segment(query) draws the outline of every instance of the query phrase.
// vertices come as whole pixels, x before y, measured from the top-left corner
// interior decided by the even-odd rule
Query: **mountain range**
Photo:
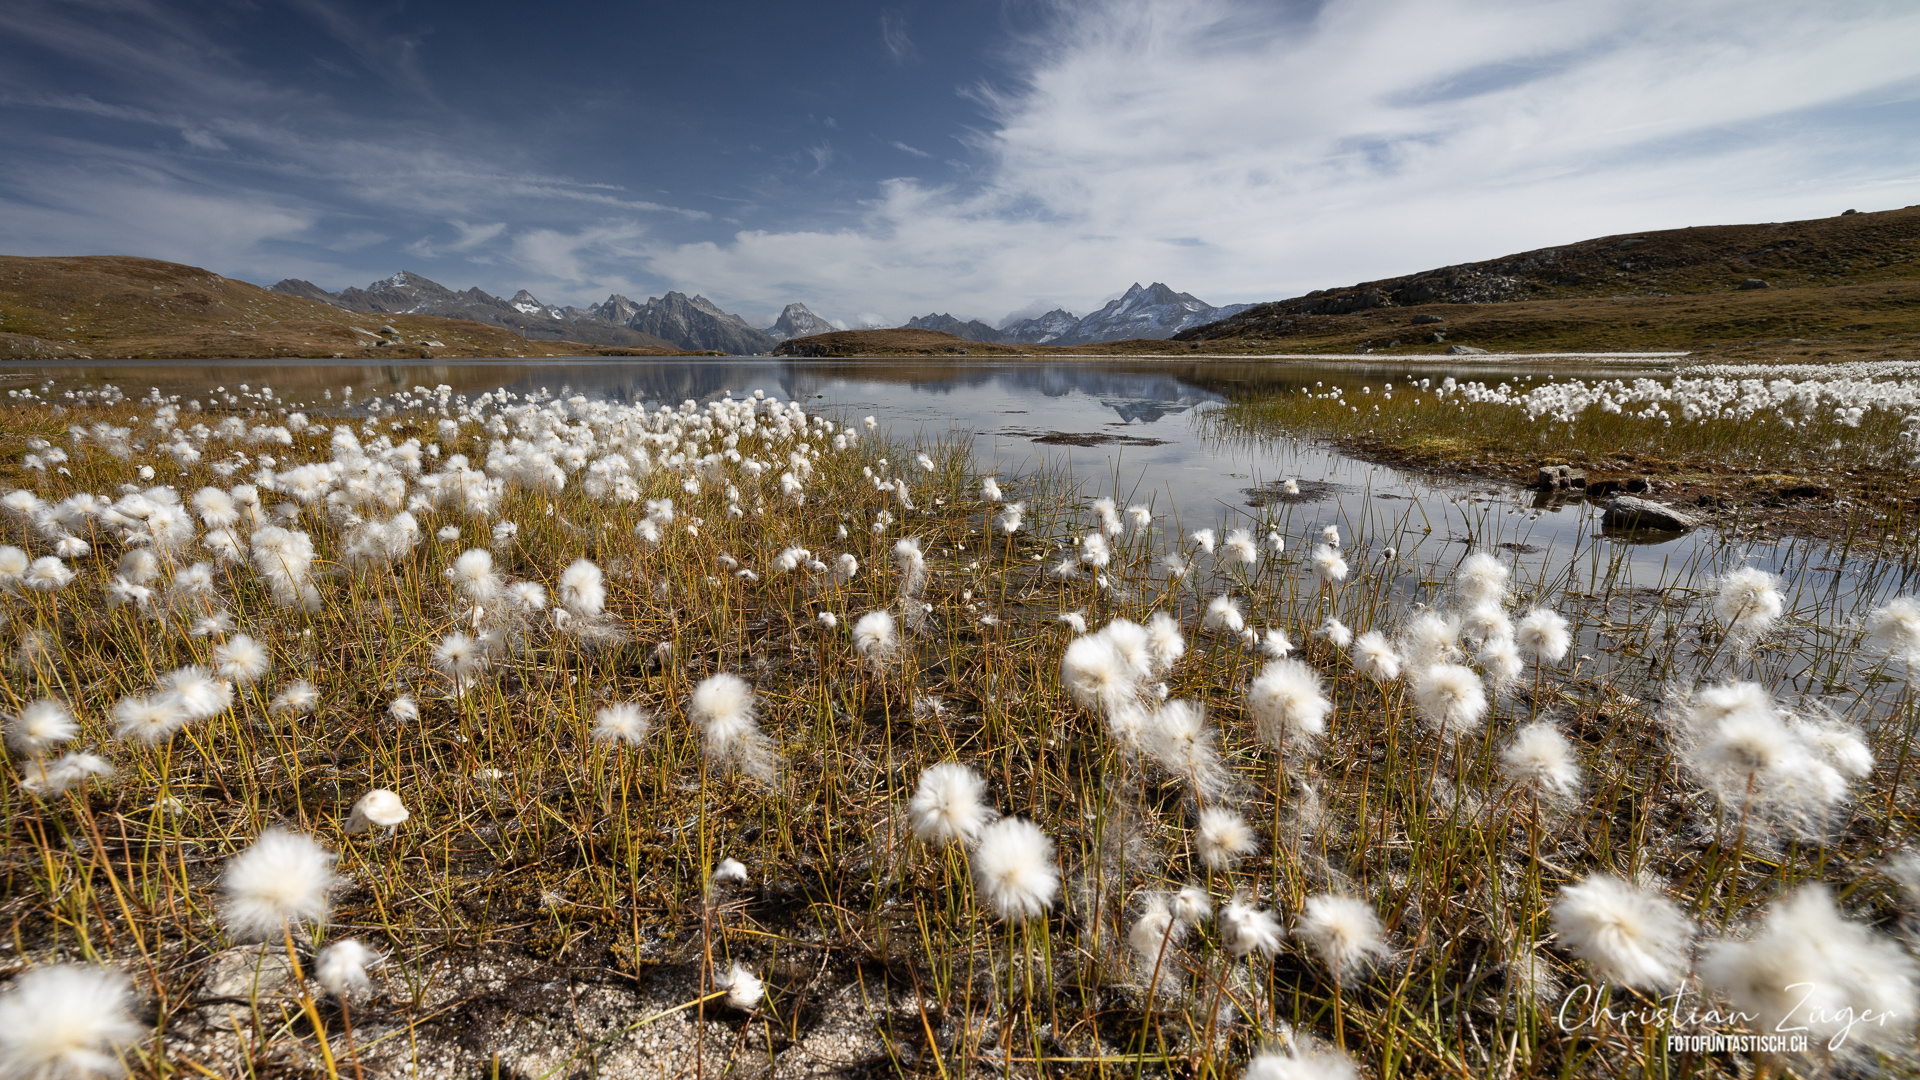
[[[331,292],[303,279],[285,279],[271,287],[273,291],[367,314],[420,314],[466,319],[499,326],[535,340],[563,340],[615,347],[714,351],[739,355],[766,353],[782,342],[842,329],[798,303],[788,304],[770,327],[756,328],[701,296],[674,292],[639,303],[617,293],[587,308],[545,304],[524,288],[505,300],[474,287],[459,293],[416,273],[402,271],[365,287]],[[946,314],[931,314],[910,320],[904,328],[947,332],[963,339],[993,344],[1074,345],[1143,338],[1164,339],[1190,328],[1238,314],[1248,305],[1214,306],[1155,281],[1151,286],[1132,285],[1122,296],[1083,318],[1062,308],[995,328],[977,320],[962,321]]]
[[[535,340],[563,340],[610,346],[723,352],[742,355],[768,352],[782,339],[835,329],[799,304],[790,304],[772,329],[761,331],[703,297],[674,292],[639,303],[617,293],[588,308],[544,304],[524,288],[507,300],[474,288],[458,293],[418,274],[402,271],[362,289],[351,287],[334,293],[305,280],[286,279],[271,287],[274,292],[318,301],[360,313],[436,315],[493,324]]]
[[[912,319],[902,328],[942,331],[969,340],[995,344],[1081,345],[1132,339],[1167,339],[1182,331],[1235,315],[1249,307],[1244,304],[1215,307],[1159,282],[1144,287],[1136,282],[1121,296],[1083,318],[1061,308],[1039,316],[1013,322],[997,329],[976,320],[961,321],[948,314],[931,314]]]

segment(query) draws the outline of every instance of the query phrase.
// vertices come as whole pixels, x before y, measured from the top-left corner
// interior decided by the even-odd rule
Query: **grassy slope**
[[[357,314],[314,301],[286,296],[190,266],[132,257],[29,258],[0,256],[0,359],[25,359],[126,357],[156,359],[341,357],[355,360],[400,357],[536,356],[594,354],[673,354],[673,347],[618,349],[569,342],[531,341],[505,329],[471,321],[428,316]],[[399,332],[396,344],[385,344],[372,335],[388,324]]]
[[[831,356],[980,354],[1057,356],[1371,351],[1392,354],[1434,354],[1456,343],[1496,351],[1696,351],[1730,359],[1750,356],[1865,359],[1911,355],[1920,340],[1920,207],[1799,222],[1703,227],[1605,237],[1275,301],[1166,340],[1139,339],[1071,347],[990,345],[927,331],[855,331],[797,339],[782,346],[785,355]],[[1766,289],[1739,289],[1749,277],[1769,282]],[[1420,316],[1438,316],[1439,323],[1413,323]],[[1445,341],[1426,340],[1438,329]]]
[[[1847,350],[1909,352],[1920,335],[1920,207],[1799,222],[1693,228],[1601,238],[1258,305],[1230,319],[1185,332],[1169,346],[1228,351],[1371,349],[1393,352],[1431,352],[1443,346],[1424,341],[1427,334],[1444,327],[1447,342],[1497,350],[1732,349],[1766,346],[1772,353]],[[1485,296],[1494,302],[1448,303],[1449,296]],[[1768,282],[1770,288],[1741,290],[1739,284],[1752,277]],[[1440,316],[1441,324],[1412,324],[1421,315]]]

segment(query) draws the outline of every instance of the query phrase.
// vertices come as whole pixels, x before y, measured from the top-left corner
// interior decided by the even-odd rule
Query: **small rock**
[[[1421,314],[1415,316],[1410,320],[1412,324],[1417,325],[1440,323],[1445,320],[1440,316],[1433,314]]]
[[[1486,355],[1488,350],[1459,344],[1453,344],[1448,347],[1445,354],[1452,355]]]
[[[1618,495],[1608,502],[1604,510],[1602,520],[1603,526],[1624,530],[1644,530],[1674,532],[1686,532],[1699,526],[1698,520],[1670,506],[1629,495]]]
[[[1443,331],[1430,332],[1426,337],[1426,342],[1432,344],[1437,343],[1441,343],[1445,341],[1445,335]]]
[[[1737,288],[1740,290],[1749,290],[1770,288],[1770,283],[1761,279],[1750,278],[1742,281]]]
[[[1598,480],[1586,484],[1586,493],[1589,498],[1599,498],[1623,493],[1636,494],[1645,494],[1652,491],[1651,483],[1644,478],[1633,478],[1624,480]]]
[[[202,982],[202,992],[205,996],[251,1000],[259,997],[269,997],[289,992],[293,981],[293,969],[283,943],[269,943],[231,948],[210,957]]]
[[[1584,470],[1568,465],[1543,465],[1539,467],[1536,482],[1533,486],[1540,490],[1550,491],[1585,490],[1587,486],[1586,476]]]

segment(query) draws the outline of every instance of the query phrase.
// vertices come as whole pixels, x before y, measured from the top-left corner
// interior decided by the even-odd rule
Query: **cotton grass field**
[[[347,408],[240,386],[193,399],[13,391],[0,430],[0,599],[6,648],[0,1077],[822,1075],[1336,1078],[1340,1077],[1913,1075],[1920,884],[1911,666],[1920,659],[1920,609],[1892,564],[1857,565],[1850,598],[1804,574],[1783,581],[1724,546],[1653,589],[1630,579],[1597,538],[1567,566],[1529,563],[1493,543],[1396,550],[1363,527],[1300,522],[1282,498],[1255,520],[1183,523],[1175,509],[1086,498],[1056,475],[979,477],[961,447],[895,443],[875,424],[750,395],[652,409],[566,397],[416,391]],[[576,1021],[558,1057],[474,1034],[473,1009],[536,1007],[480,987],[479,969],[534,970]],[[663,1007],[579,1018],[587,995],[627,984],[678,988]],[[801,1070],[816,1032],[850,1015],[858,1053]],[[1898,429],[1864,418],[1892,454]]]

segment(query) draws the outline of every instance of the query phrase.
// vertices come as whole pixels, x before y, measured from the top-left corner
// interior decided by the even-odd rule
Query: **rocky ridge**
[[[1082,318],[1060,308],[1037,317],[1021,320],[997,329],[976,320],[962,321],[948,314],[931,314],[912,319],[902,328],[949,333],[968,340],[994,344],[1077,345],[1141,339],[1168,339],[1183,330],[1237,314],[1248,305],[1213,306],[1159,282],[1144,287],[1136,282],[1120,297]]]
[[[506,300],[474,287],[459,293],[416,273],[403,271],[362,288],[350,287],[334,293],[302,279],[286,279],[271,287],[274,292],[322,302],[351,311],[372,314],[420,314],[472,320],[498,326],[534,340],[563,340],[618,347],[673,349],[748,354],[769,352],[779,339],[757,329],[703,297],[674,292],[639,303],[618,294],[587,308],[545,304],[524,288]]]

